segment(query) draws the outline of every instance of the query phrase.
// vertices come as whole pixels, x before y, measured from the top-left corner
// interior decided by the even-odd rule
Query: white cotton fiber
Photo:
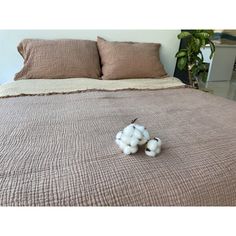
[[[147,151],[147,149],[145,149],[146,156],[147,155],[151,157],[155,157],[156,156],[156,152],[152,151]]]
[[[141,145],[139,146],[146,144],[147,140],[144,138],[143,138],[139,140],[138,145]]]
[[[119,131],[116,136],[116,139],[120,139],[122,135],[123,132],[121,131]]]
[[[123,130],[118,132],[116,136],[116,142],[119,147],[123,152],[124,154],[129,155],[137,152],[138,150],[138,146],[146,144],[148,142],[147,146],[145,151],[147,155],[152,156],[154,156],[160,152],[161,148],[161,141],[157,138],[153,139],[149,141],[150,137],[149,133],[145,128],[144,126],[137,124],[133,123],[124,128]]]
[[[135,127],[133,134],[133,136],[137,138],[138,139],[142,139],[142,135],[143,136],[141,132],[137,129]]]
[[[139,141],[139,139],[135,138],[131,138],[130,145],[131,146],[133,147],[138,145]]]
[[[160,153],[161,151],[161,140],[159,138],[155,137],[154,139],[149,140],[146,146],[145,152],[146,154],[147,155],[151,157],[153,157]]]
[[[133,154],[137,152],[138,150],[138,146],[133,146],[135,147],[131,147],[131,153]]]
[[[156,137],[154,138],[158,143],[158,147],[161,147],[162,143],[160,139]]]
[[[147,142],[150,138],[150,137],[148,132],[145,128],[142,133],[142,138],[143,139],[139,140],[139,145],[143,145],[147,143]]]
[[[138,149],[137,147],[126,146],[123,151],[124,153],[124,154],[128,155],[136,153]]]
[[[137,129],[142,133],[144,131],[145,127],[137,124],[134,124],[135,128]]]
[[[128,145],[129,143],[130,145],[131,137],[127,136],[123,133],[121,137],[121,141],[126,144]]]
[[[130,125],[125,128],[124,127],[123,134],[130,137],[133,135],[133,134],[135,127],[132,123],[131,125]]]
[[[116,142],[120,149],[123,150],[124,150],[124,149],[127,145],[120,140],[118,139],[116,139]]]
[[[142,134],[143,134],[143,137],[147,140],[151,139],[150,138],[149,132],[145,129]]]
[[[158,148],[158,142],[157,144],[156,140],[152,139],[154,140],[150,140],[147,144],[147,148],[151,150],[152,151],[156,150],[157,146]]]

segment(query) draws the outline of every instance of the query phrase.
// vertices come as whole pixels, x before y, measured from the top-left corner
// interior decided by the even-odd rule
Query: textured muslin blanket
[[[139,79],[130,79],[114,80],[106,81],[108,80],[103,80],[84,78],[62,79],[43,79],[25,80],[17,81],[1,85],[0,88],[0,97],[6,97],[28,95],[40,95],[55,94],[72,93],[80,91],[97,90],[97,91],[101,90],[112,91],[132,89],[139,90],[146,90],[161,89],[181,87],[185,87],[185,85],[178,79],[174,77],[167,77],[160,79],[149,78]]]
[[[236,205],[236,103],[226,99],[188,88],[181,88],[151,91],[94,91],[62,95],[40,96],[28,96],[0,99],[0,205],[5,206],[176,206],[211,206]],[[122,129],[133,119],[138,117],[138,123],[146,126],[152,136],[158,135],[163,143],[163,149],[160,155],[155,158],[147,157],[141,148],[136,155],[125,156],[116,145],[114,140],[117,132]]]

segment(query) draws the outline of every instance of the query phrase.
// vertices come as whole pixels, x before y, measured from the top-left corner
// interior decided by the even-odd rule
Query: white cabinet
[[[216,45],[216,51],[211,61],[209,58],[210,53],[210,49],[207,45],[205,49],[202,50],[205,62],[209,63],[209,70],[208,75],[207,82],[218,81],[230,81],[232,77],[233,74],[233,70],[236,57],[236,45]]]

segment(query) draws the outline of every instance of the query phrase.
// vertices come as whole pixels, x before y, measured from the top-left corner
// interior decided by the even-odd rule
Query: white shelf
[[[236,56],[236,45],[225,45],[221,44],[223,45],[216,45],[216,50],[212,59],[210,60],[209,58],[211,51],[209,47],[204,48],[202,51],[205,61],[205,62],[210,64],[209,69],[207,81],[209,82],[214,81],[230,81],[232,77],[233,70]]]

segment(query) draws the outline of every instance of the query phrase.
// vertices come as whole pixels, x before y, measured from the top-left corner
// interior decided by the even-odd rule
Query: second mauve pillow
[[[103,74],[102,79],[114,79],[137,78],[160,78],[166,76],[166,73],[163,66],[160,61],[159,52],[160,44],[156,43],[145,43],[123,42],[111,42],[107,41],[102,38],[98,37],[97,42],[102,65],[102,72]]]
[[[77,40],[71,39],[53,40],[31,39],[25,39],[18,45],[18,50],[24,59],[24,66],[22,70],[15,75],[15,80],[24,79],[57,79],[85,77],[88,78],[98,78],[101,76],[101,72],[99,55],[96,42],[88,40]]]

